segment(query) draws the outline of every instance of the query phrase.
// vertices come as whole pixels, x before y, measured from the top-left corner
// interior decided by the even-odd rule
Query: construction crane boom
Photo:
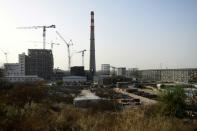
[[[52,25],[48,26],[37,26],[23,27],[17,27],[17,29],[34,29],[43,28],[43,49],[45,49],[46,39],[46,28],[56,28],[56,26],[55,25]]]
[[[71,40],[68,42],[62,37],[58,31],[56,31],[57,35],[62,39],[67,46],[68,56],[68,68],[70,71],[71,63],[71,57],[70,50],[70,46],[74,45],[73,44],[72,40]]]
[[[86,50],[87,49],[82,50],[75,53],[82,53],[82,66],[84,66],[84,54]]]
[[[51,42],[51,43],[46,42],[46,43],[51,45],[51,49],[53,52],[53,45],[61,45],[59,43],[55,43]],[[30,41],[28,42],[37,43],[43,43],[40,41]]]

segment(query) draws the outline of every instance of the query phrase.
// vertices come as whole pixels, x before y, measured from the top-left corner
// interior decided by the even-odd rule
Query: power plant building
[[[70,71],[72,76],[85,76],[84,66],[73,66],[75,67],[71,67],[71,71]]]

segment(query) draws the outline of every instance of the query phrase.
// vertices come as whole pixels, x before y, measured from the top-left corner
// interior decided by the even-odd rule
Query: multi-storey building
[[[51,50],[43,49],[29,49],[28,51],[28,55],[25,59],[25,74],[28,75],[37,75],[42,78],[46,80],[50,80],[52,79],[53,69],[54,64],[53,61],[53,55]]]
[[[128,78],[137,79],[139,76],[139,72],[138,68],[128,68],[128,70],[126,70],[126,77]]]
[[[19,54],[19,63],[6,63],[4,64],[5,72],[4,71],[5,77],[6,79],[13,82],[33,81],[37,80],[41,80],[41,78],[47,80],[52,80],[53,70],[53,57],[52,52],[51,50],[41,49],[29,49],[28,51],[28,55],[25,55],[25,53]]]
[[[197,68],[186,68],[182,69],[162,69],[146,70],[140,70],[139,72],[140,76],[139,78],[143,81],[152,81],[169,82],[197,82]]]
[[[101,67],[101,74],[104,75],[110,75],[110,64],[102,64]]]
[[[120,67],[118,68],[117,69],[117,76],[122,76],[126,77],[126,68],[124,67]]]

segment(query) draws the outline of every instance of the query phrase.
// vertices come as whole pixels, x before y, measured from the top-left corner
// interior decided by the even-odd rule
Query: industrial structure
[[[94,32],[95,34],[94,29],[94,13],[95,12],[91,11],[91,19],[90,34],[90,63],[89,67],[90,75],[90,80],[93,81],[94,76],[96,72],[96,67],[95,52],[95,36]]]
[[[71,67],[70,75],[71,74],[73,76],[85,76],[85,73],[84,66],[73,66],[75,67]]]

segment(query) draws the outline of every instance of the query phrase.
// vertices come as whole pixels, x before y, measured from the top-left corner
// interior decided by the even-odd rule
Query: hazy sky
[[[42,48],[42,43],[36,43],[31,41],[38,41],[42,42],[42,29],[16,29],[16,27],[20,27],[55,24],[57,28],[55,29],[47,29],[47,42],[58,42],[62,44],[58,46],[54,46],[54,57],[55,67],[58,67],[62,69],[67,69],[67,50],[66,46],[58,37],[55,32],[57,29],[66,40],[73,39],[74,45],[72,48],[72,53],[84,49],[88,50],[85,54],[85,68],[89,69],[89,45],[90,33],[89,29],[90,23],[90,11],[95,11],[95,31],[96,59],[97,69],[100,69],[101,63],[108,63],[114,66],[121,67],[137,67],[141,69],[158,68],[176,68],[197,67],[197,0],[0,0],[0,48],[8,53],[8,62],[18,62],[18,54],[23,52],[27,53],[27,48]],[[72,61],[72,65],[81,65],[81,54],[73,53]],[[0,64],[5,62],[4,54],[0,51]],[[46,48],[50,49],[49,43]]]

